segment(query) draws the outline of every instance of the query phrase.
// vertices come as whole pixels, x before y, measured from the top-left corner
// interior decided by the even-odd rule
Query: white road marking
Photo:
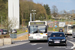
[[[53,48],[65,48],[67,47],[58,46],[56,47]]]
[[[62,46],[64,47],[60,46],[54,47],[55,48],[60,48],[71,49],[75,48],[75,43],[71,41],[67,40],[69,42],[73,44],[73,46],[64,46],[66,47]]]
[[[28,43],[30,42],[21,42],[23,43],[13,44],[8,46],[4,46],[0,47],[0,49],[11,47],[12,47],[24,44]]]
[[[33,45],[37,45],[37,43],[33,43],[35,44],[30,44]]]
[[[36,49],[38,49],[38,50],[42,48],[43,47],[40,47]]]
[[[70,38],[72,38],[72,36],[67,36]]]
[[[69,42],[73,44],[73,47],[71,47],[72,50],[75,46],[75,43],[71,41],[67,40]]]
[[[69,39],[72,40],[74,39]]]

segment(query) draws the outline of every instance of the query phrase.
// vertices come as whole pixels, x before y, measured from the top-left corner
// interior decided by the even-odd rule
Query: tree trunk
[[[22,17],[22,27],[24,25],[23,22],[23,13],[21,13]]]

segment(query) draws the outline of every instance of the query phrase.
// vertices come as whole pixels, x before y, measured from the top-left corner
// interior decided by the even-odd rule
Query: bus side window
[[[45,31],[46,34],[47,32],[47,30],[48,26],[46,26]]]

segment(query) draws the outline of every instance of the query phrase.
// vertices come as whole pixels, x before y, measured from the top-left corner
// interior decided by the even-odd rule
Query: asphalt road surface
[[[68,36],[67,39],[67,46],[62,45],[58,45],[48,46],[48,45],[47,41],[34,42],[30,43],[29,41],[25,41],[28,42],[21,45],[14,46],[5,48],[1,48],[0,50],[73,50],[73,49],[75,46],[75,38],[72,38],[72,36]],[[50,31],[49,33],[51,33]]]

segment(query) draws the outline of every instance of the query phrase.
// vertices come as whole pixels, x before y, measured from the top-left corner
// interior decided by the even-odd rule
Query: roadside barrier
[[[10,45],[12,43],[12,39],[10,38],[3,38],[4,44],[5,45]]]
[[[3,39],[0,39],[0,46],[3,46]]]

